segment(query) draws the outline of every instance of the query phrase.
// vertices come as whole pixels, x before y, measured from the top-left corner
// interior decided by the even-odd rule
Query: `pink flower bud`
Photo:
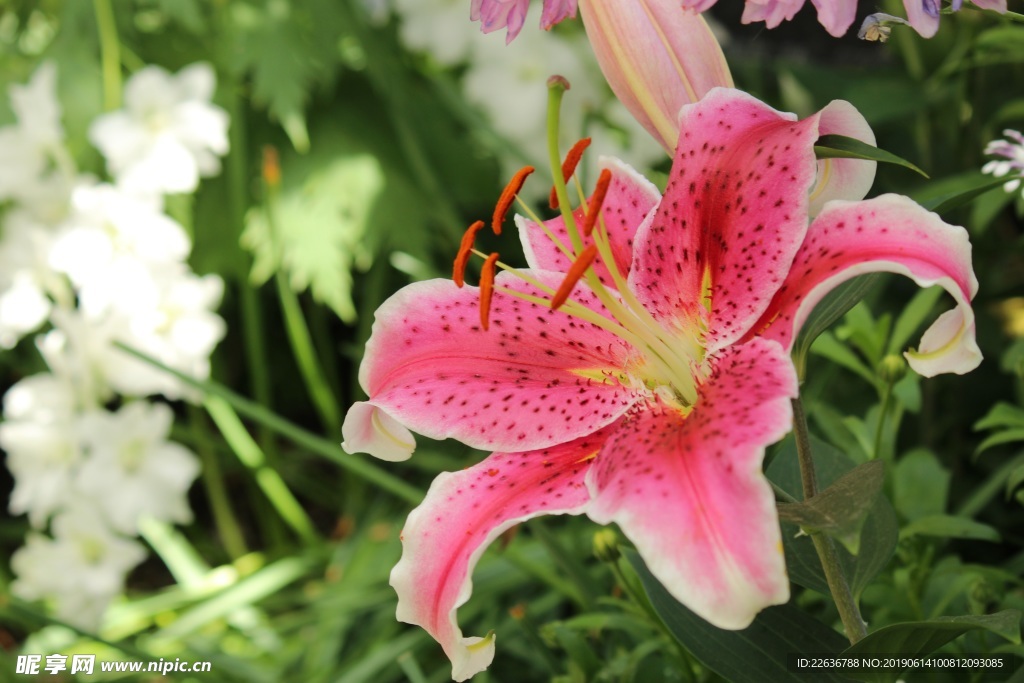
[[[601,68],[611,88],[638,121],[659,141],[669,154],[673,154],[679,133],[678,112],[683,105],[695,102],[715,86],[732,87],[733,81],[720,46],[701,15],[681,9],[678,0],[580,0],[579,4],[587,32]]]

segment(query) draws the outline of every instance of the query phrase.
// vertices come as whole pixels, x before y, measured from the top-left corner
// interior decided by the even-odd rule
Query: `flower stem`
[[[94,0],[94,7],[100,39],[104,95],[104,108],[108,111],[119,109],[121,105],[121,95],[120,46],[115,18],[111,4],[111,0]]]
[[[208,423],[197,407],[189,405],[189,416],[191,423],[196,426],[196,450],[201,459],[203,471],[202,481],[207,493],[219,537],[231,560],[234,561],[248,552],[241,527],[233,510],[217,456],[213,449],[208,430]]]
[[[850,587],[844,575],[833,540],[820,532],[812,532],[810,535],[822,565],[829,588],[850,642],[854,644],[866,636],[866,627]],[[792,400],[794,419],[794,431],[805,502],[817,494],[817,485],[806,417],[800,397]]]

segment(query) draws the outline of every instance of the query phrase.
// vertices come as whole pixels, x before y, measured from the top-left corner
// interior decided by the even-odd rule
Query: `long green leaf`
[[[383,470],[368,460],[345,453],[339,445],[315,435],[293,424],[257,403],[243,397],[224,386],[212,381],[200,381],[168,366],[145,353],[118,342],[116,346],[127,353],[176,377],[187,384],[209,394],[221,397],[239,413],[262,424],[295,443],[340,465],[350,472],[413,504],[419,504],[424,496],[422,491]]]
[[[836,135],[824,135],[819,138],[814,147],[815,154],[818,159],[841,158],[846,158],[870,160],[898,165],[913,171],[927,178],[929,177],[925,172],[910,162],[896,155],[851,137]]]
[[[861,275],[839,285],[825,296],[813,309],[804,323],[794,344],[792,355],[800,376],[803,376],[807,354],[813,342],[833,324],[864,298],[884,276],[877,274]]]
[[[897,654],[906,657],[929,654],[968,631],[975,630],[986,630],[996,634],[1013,643],[1020,643],[1020,627],[1021,613],[1014,609],[990,615],[975,616],[941,617],[928,621],[901,623],[879,629],[848,648],[843,655],[880,656]],[[900,678],[901,672],[896,670],[859,671],[854,677],[869,683],[891,683]]]
[[[824,654],[837,652],[845,646],[846,640],[838,633],[797,608],[787,605],[769,608],[762,611],[749,628],[739,631],[730,631],[716,628],[676,601],[649,571],[637,552],[627,548],[622,551],[640,579],[652,605],[675,639],[705,665],[732,683],[798,683],[807,683],[807,675],[788,670],[787,658],[795,654],[806,653]],[[824,683],[845,681],[836,673],[821,671],[813,680]]]

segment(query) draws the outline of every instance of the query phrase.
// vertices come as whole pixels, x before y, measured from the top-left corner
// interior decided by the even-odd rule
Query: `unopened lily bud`
[[[714,87],[733,87],[732,77],[720,46],[700,14],[682,9],[678,0],[580,0],[579,4],[588,36],[605,77],[614,92],[641,125],[655,137],[670,155],[674,153],[679,133],[678,112],[683,105],[697,101]]]
[[[906,360],[901,355],[891,354],[884,357],[877,367],[877,373],[882,380],[889,384],[893,384],[897,382],[905,376],[908,368]]]
[[[618,560],[621,555],[618,546],[618,537],[615,531],[605,528],[596,532],[593,539],[593,551],[595,556],[600,560],[606,562],[614,562]]]

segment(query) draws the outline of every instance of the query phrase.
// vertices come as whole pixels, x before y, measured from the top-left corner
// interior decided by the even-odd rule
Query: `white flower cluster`
[[[98,117],[89,128],[89,137],[106,159],[112,185],[78,172],[64,142],[54,64],[43,64],[26,85],[9,88],[16,123],[0,128],[0,348],[12,348],[26,335],[41,330],[34,340],[50,371],[23,378],[4,395],[0,442],[15,483],[9,511],[27,515],[33,530],[11,561],[16,577],[11,591],[23,599],[49,599],[58,617],[84,628],[96,628],[108,604],[122,591],[127,573],[147,555],[135,539],[142,518],[181,523],[192,520],[186,494],[200,470],[196,455],[168,439],[174,415],[168,404],[145,399],[157,393],[174,400],[195,395],[183,382],[123,352],[116,343],[139,349],[181,372],[203,379],[209,376],[209,356],[225,332],[224,322],[215,312],[224,287],[218,276],[196,276],[187,264],[192,242],[183,227],[163,212],[163,194],[195,191],[200,177],[215,174],[228,147],[226,112],[210,103],[216,76],[207,64],[195,64],[174,75],[149,65],[126,81],[124,109]]]
[[[591,50],[581,31],[574,34],[524,29],[510,45],[497,34],[485,35],[477,30],[468,30],[469,4],[464,0],[391,0],[391,7],[402,17],[400,37],[409,49],[430,54],[442,66],[466,65],[462,83],[466,99],[486,115],[497,132],[514,146],[526,161],[540,168],[547,167],[546,134],[547,78],[555,73],[565,77],[572,87],[563,99],[561,117],[562,149],[566,148],[581,137],[591,137],[594,151],[584,157],[584,167],[593,183],[599,155],[628,156],[633,166],[642,167],[665,159],[665,154],[658,143],[638,124],[607,87],[595,60],[587,58]],[[507,175],[523,165],[523,158],[504,158]],[[547,193],[541,182],[526,185],[528,195],[532,189]],[[372,4],[381,0],[364,0]]]

